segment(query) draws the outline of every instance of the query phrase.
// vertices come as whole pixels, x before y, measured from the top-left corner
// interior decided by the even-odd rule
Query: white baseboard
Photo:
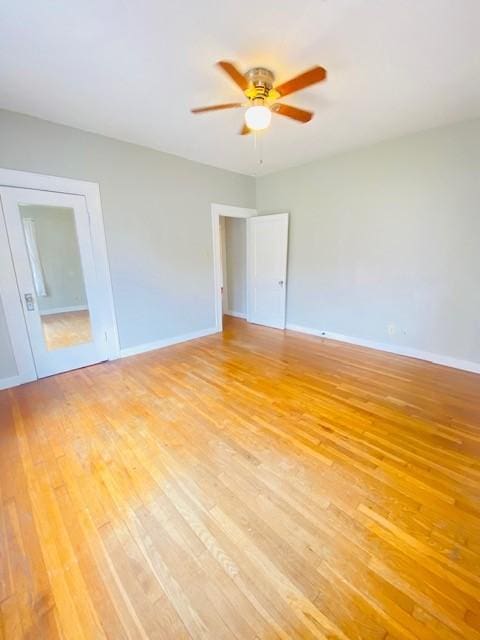
[[[120,351],[120,357],[127,357],[147,352],[152,350],[159,349],[174,345],[180,343],[196,339],[217,333],[218,333],[218,329],[214,328],[207,329],[182,335],[156,341],[122,349]]]
[[[226,315],[242,319],[246,319],[246,313],[239,312],[230,310],[226,311],[225,310],[225,315]]]
[[[14,387],[33,381],[37,379],[36,375],[31,373],[25,373],[27,374],[13,376],[8,378],[4,378],[0,379],[0,391],[3,390]]]
[[[299,325],[287,323],[287,329],[298,332],[343,342],[382,351],[427,361],[437,364],[470,372],[476,373],[480,373],[480,363],[458,359],[453,357],[415,349],[405,346],[391,345],[366,339],[347,336],[328,331],[323,331]]]
[[[89,310],[86,305],[76,305],[78,306],[63,307],[53,308],[45,310],[41,310],[40,313],[41,316],[46,316],[61,313]]]

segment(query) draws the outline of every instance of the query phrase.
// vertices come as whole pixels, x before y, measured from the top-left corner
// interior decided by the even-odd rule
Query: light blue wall
[[[469,360],[480,363],[480,121],[468,122],[405,137],[259,178],[256,184],[252,178],[188,161],[171,155],[13,113],[0,111],[0,166],[99,182],[121,346],[125,348],[214,327],[213,269],[210,206],[212,201],[255,208],[264,212],[291,211],[288,278],[287,315],[288,323]],[[8,336],[0,313],[0,378],[16,374]],[[395,335],[388,334],[388,325],[395,325]]]
[[[435,353],[480,363],[480,119],[408,136],[263,177],[257,180],[257,208],[263,212],[290,211],[287,320],[291,324]],[[394,324],[395,335],[388,334],[388,326]]]
[[[157,151],[6,111],[0,111],[0,167],[94,181],[100,184],[107,245],[121,347],[126,348],[210,328],[215,325],[214,306],[211,214],[210,204],[216,202],[254,208],[255,184],[253,178],[207,166]]]

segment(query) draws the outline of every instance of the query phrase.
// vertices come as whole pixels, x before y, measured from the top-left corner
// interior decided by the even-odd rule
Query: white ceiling
[[[480,0],[80,0],[3,0],[0,23],[0,107],[163,150],[198,161],[249,174],[266,173],[343,150],[411,132],[480,115]],[[242,71],[258,64],[272,68],[280,82],[318,63],[328,69],[328,81],[290,96],[283,101],[317,112],[313,121],[305,126],[275,115],[271,127],[262,137],[264,164],[260,167],[252,136],[237,136],[243,117],[241,109],[191,116],[189,107],[239,100],[241,91],[213,65],[218,59],[234,60]]]

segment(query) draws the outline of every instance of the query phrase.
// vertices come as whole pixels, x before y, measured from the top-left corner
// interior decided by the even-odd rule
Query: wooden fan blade
[[[217,64],[223,71],[227,73],[230,77],[241,90],[244,91],[248,88],[248,82],[244,75],[231,63],[227,61],[219,61]]]
[[[291,118],[300,122],[305,123],[309,122],[313,117],[314,113],[312,112],[297,108],[286,104],[276,103],[271,108],[272,112]]]
[[[322,81],[326,78],[327,72],[323,67],[316,66],[311,69],[274,88],[282,97]]]
[[[242,128],[239,132],[239,135],[246,135],[251,133],[251,131],[247,125],[245,123]]]
[[[191,109],[191,113],[202,113],[204,112],[220,110],[232,108],[237,108],[242,106],[242,103],[227,103],[223,104]]]

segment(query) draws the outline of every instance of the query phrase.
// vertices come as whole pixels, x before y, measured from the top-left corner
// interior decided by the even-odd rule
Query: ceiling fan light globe
[[[264,106],[251,106],[246,110],[245,115],[245,122],[249,129],[256,131],[262,130],[267,128],[270,124],[271,120],[271,112],[269,108]]]

